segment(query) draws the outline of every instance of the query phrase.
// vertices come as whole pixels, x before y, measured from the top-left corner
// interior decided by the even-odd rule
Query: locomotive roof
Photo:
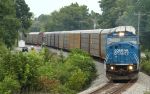
[[[115,28],[116,30],[115,31],[117,32],[124,31],[133,32],[131,33],[135,34],[135,30],[136,31],[134,27],[132,26],[119,26]]]
[[[31,32],[28,34],[39,34],[39,32]]]

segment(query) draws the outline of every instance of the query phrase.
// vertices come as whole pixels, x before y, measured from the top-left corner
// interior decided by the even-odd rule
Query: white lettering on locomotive
[[[128,55],[129,53],[128,49],[115,49],[114,51],[114,55]]]

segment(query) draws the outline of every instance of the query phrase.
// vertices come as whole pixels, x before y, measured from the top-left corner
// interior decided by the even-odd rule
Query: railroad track
[[[107,84],[100,88],[90,93],[91,94],[120,94],[124,91],[131,87],[136,81],[137,80],[131,80],[127,82],[115,83],[111,81],[107,83]]]

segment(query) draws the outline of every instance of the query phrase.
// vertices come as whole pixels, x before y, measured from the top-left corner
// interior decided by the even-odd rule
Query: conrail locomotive
[[[108,34],[106,40],[107,41],[106,45],[106,57],[105,61],[106,67],[106,74],[107,78],[114,80],[122,80],[127,79],[125,80],[132,79],[136,79],[138,78],[139,66],[140,57],[139,42],[138,44],[139,37],[135,34],[135,30],[133,27],[132,29],[124,28],[124,31],[122,27],[122,30],[117,30]]]
[[[69,50],[74,48],[78,48],[83,50],[87,52],[91,55],[96,57],[100,57],[101,59],[105,59],[106,76],[110,79],[113,80],[135,79],[138,77],[139,67],[139,63],[140,59],[139,54],[140,54],[139,49],[138,36],[136,35],[134,27],[130,26],[120,26],[114,28],[108,29],[104,29],[84,30],[80,30],[64,31],[44,32],[31,32],[27,34],[26,40],[25,40],[27,44],[38,45],[40,45],[45,44],[46,46],[53,47],[60,49]]]

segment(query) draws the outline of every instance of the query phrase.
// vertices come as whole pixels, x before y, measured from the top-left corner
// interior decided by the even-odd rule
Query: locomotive
[[[106,74],[107,78],[111,79],[112,80],[122,80],[137,79],[138,77],[140,56],[139,43],[138,44],[139,37],[135,34],[135,30],[132,26],[132,28],[124,27],[120,27],[116,29],[115,32],[112,32],[108,34],[106,40],[107,40],[106,49],[106,57],[105,61],[106,67]]]
[[[74,48],[78,48],[83,50],[87,52],[92,56],[102,58],[100,59],[105,59],[105,63],[104,63],[106,70],[106,76],[110,79],[133,79],[138,77],[139,65],[139,46],[137,42],[138,38],[139,37],[135,34],[135,30],[134,27],[130,26],[120,26],[115,28],[107,29],[103,29],[85,30],[81,30],[63,31],[43,32],[32,32],[28,33],[26,38],[25,40],[27,44],[38,45],[42,45],[43,43],[47,46],[65,50],[69,50]]]

